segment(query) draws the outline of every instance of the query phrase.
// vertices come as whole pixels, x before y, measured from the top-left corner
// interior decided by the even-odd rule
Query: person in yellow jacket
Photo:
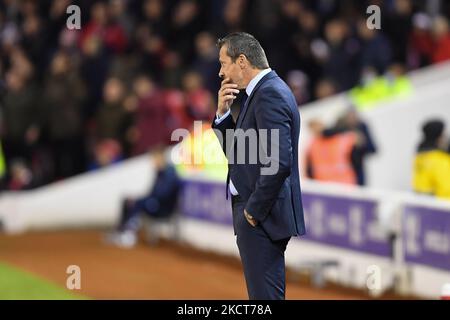
[[[450,153],[445,148],[446,142],[444,132],[445,127],[443,122],[439,120],[427,121],[423,127],[424,138],[418,148],[414,163],[413,186],[415,192],[433,195],[437,197],[450,200]]]

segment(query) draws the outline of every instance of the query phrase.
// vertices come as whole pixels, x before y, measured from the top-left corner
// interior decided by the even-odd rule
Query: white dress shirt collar
[[[270,68],[266,68],[268,69],[264,69],[257,74],[249,83],[246,88],[246,92],[247,96],[250,96],[256,86],[261,79],[267,74],[273,70]]]

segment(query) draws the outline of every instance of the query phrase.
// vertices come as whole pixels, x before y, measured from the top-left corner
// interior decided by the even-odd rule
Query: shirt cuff
[[[219,124],[226,118],[230,115],[231,111],[231,109],[228,109],[228,110],[225,114],[220,117],[216,114],[215,124],[217,125]]]

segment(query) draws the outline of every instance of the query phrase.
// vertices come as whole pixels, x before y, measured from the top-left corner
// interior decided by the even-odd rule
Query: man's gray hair
[[[231,57],[232,61],[235,62],[239,55],[243,54],[247,58],[251,65],[258,69],[264,69],[269,68],[268,60],[262,47],[257,39],[252,35],[248,33],[242,32],[236,32],[228,35],[222,38],[217,41],[217,45],[219,49],[224,45],[228,46],[227,47],[227,55]]]

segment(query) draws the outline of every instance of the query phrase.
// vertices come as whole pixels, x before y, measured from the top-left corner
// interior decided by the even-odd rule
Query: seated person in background
[[[424,135],[423,140],[420,144],[414,161],[413,184],[414,191],[435,196],[441,198],[450,199],[450,155],[447,151],[448,146],[448,142],[444,133],[445,126],[441,120],[431,120],[424,124],[422,130]]]
[[[138,199],[126,199],[123,201],[122,210],[120,221],[116,231],[108,236],[107,241],[121,247],[131,247],[135,245],[137,241],[137,234],[140,224],[140,215],[145,214],[155,218],[160,218],[169,217],[177,208],[177,201],[179,192],[181,188],[181,182],[173,165],[168,162],[165,155],[165,148],[158,146],[152,154],[152,158],[156,176],[154,184],[149,193],[145,197]]]

